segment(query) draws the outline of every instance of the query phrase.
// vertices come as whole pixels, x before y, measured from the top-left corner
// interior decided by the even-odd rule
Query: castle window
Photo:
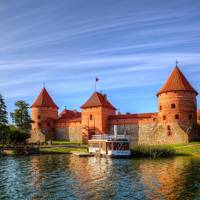
[[[163,119],[164,120],[166,120],[166,116],[164,114]]]
[[[175,104],[171,104],[171,108],[174,109],[176,107]]]
[[[50,126],[50,123],[47,123],[47,126]]]
[[[169,132],[171,129],[171,128],[168,124],[167,128]]]
[[[173,134],[171,133],[173,132],[169,131],[167,132],[168,136],[171,136]]]
[[[179,119],[179,115],[177,113],[175,116],[175,119]]]
[[[91,116],[90,114],[90,120],[94,119],[93,118],[92,114]]]
[[[160,111],[162,110],[162,106],[160,104],[160,109],[159,107]]]
[[[38,123],[38,126],[41,127],[41,123]]]
[[[41,118],[39,114],[38,117],[39,120]]]
[[[190,113],[189,117],[190,121],[192,119],[192,115]]]

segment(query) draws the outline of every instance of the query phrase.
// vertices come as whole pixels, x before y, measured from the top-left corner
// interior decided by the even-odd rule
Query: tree
[[[15,130],[11,129],[13,130],[10,130],[10,134],[9,136],[10,142],[15,144],[19,143],[23,143],[25,140],[26,142],[26,140],[29,136],[30,135],[24,132],[22,132],[16,129]]]
[[[4,101],[3,97],[0,93],[0,139],[2,142],[3,146],[4,146],[7,136],[6,130],[7,131],[8,120],[7,116],[6,105]]]
[[[17,133],[17,136],[20,133],[23,135],[15,137],[18,138],[20,138],[20,140],[19,142],[22,142],[22,140],[21,138],[24,138],[24,142],[27,138],[31,137],[30,136],[31,125],[32,121],[28,111],[29,107],[29,106],[25,101],[21,100],[15,103],[16,108],[12,114],[11,112],[11,117],[13,121],[14,124],[16,125],[17,131],[12,134]],[[12,141],[12,136],[11,139]]]

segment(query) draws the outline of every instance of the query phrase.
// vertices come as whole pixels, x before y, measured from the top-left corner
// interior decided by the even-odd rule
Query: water
[[[78,199],[85,200],[98,200],[102,199],[109,200],[113,199],[117,200],[130,199],[178,199],[182,200],[193,199],[200,199],[200,159],[189,157],[179,157],[167,159],[161,159],[157,160],[145,159],[140,160],[122,159],[90,158],[80,158],[70,155],[41,155],[37,156],[27,156],[5,157],[0,157],[0,200],[8,199],[15,200],[15,199],[26,200],[32,199],[36,200],[41,199],[46,199],[50,200],[59,199],[65,199],[74,200]]]

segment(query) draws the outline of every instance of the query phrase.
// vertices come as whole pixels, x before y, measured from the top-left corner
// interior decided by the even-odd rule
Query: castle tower
[[[53,121],[58,118],[58,107],[54,102],[50,96],[45,88],[43,88],[39,95],[32,105],[31,107],[32,109],[32,121],[33,119],[34,123],[32,123],[32,130],[50,129],[53,128]]]
[[[104,134],[108,133],[109,127],[108,120],[107,120],[110,115],[114,115],[116,110],[116,108],[108,101],[107,96],[97,92],[94,92],[90,98],[86,101],[86,103],[81,106],[82,110],[82,119],[83,133],[83,137],[86,137],[86,139],[83,139],[84,141],[91,138],[92,135],[97,134]]]
[[[179,68],[176,66],[164,85],[157,94],[158,100],[158,124],[166,125],[169,136],[173,132],[170,126],[176,123],[186,132],[191,132],[193,128],[197,123],[197,106],[196,97],[198,94],[197,92],[191,85],[185,77]]]

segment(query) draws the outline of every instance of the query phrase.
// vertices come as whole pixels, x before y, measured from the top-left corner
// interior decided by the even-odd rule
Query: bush
[[[22,132],[18,130],[13,130],[11,131],[10,132],[10,136],[9,138],[11,143],[17,144],[20,143],[25,143],[28,138],[29,138],[29,134]]]
[[[137,157],[142,158],[147,157],[156,158],[163,157],[167,157],[176,155],[176,150],[174,148],[167,146],[151,145],[133,145],[131,149],[131,153],[133,157]]]

